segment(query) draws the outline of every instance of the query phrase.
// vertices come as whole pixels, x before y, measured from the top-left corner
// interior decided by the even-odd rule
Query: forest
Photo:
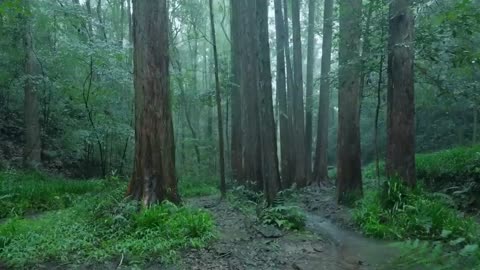
[[[480,269],[480,26],[480,0],[0,0],[0,269],[290,269],[295,270],[420,269]]]

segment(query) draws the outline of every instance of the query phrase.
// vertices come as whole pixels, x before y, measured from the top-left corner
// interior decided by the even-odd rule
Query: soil
[[[309,188],[301,192],[297,200],[307,213],[307,223],[306,230],[301,232],[280,232],[273,228],[262,226],[257,223],[254,217],[246,215],[234,208],[227,202],[220,202],[217,197],[204,197],[190,200],[189,204],[206,209],[212,213],[216,221],[219,234],[218,239],[208,247],[200,250],[189,250],[183,253],[182,261],[171,269],[229,269],[236,270],[258,269],[329,270],[351,270],[376,269],[387,264],[386,258],[391,258],[395,253],[386,243],[368,239],[353,231],[353,223],[348,209],[336,206],[333,190],[326,188]]]

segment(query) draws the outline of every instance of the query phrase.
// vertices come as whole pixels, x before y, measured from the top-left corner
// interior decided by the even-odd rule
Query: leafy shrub
[[[477,244],[469,244],[465,245],[461,248],[456,248],[457,243],[448,243],[421,241],[417,239],[395,244],[396,247],[400,249],[401,255],[393,260],[388,266],[388,269],[408,270],[411,269],[430,269],[439,270],[462,269],[479,269],[480,265],[480,258]]]
[[[367,235],[371,235],[379,238],[394,239],[414,239],[437,240],[447,241],[456,239],[463,238],[468,242],[474,241],[478,236],[478,227],[474,221],[468,218],[461,217],[455,210],[448,207],[440,198],[427,194],[420,189],[412,191],[402,185],[400,182],[392,180],[386,183],[382,192],[374,191],[367,192],[366,196],[361,200],[354,211],[354,218],[356,222]]]
[[[281,229],[290,230],[300,230],[304,229],[306,220],[305,214],[298,207],[292,206],[278,206],[274,207],[266,208],[260,212],[259,217],[260,221],[264,224],[269,225],[273,225]]]
[[[0,260],[13,268],[27,268],[44,262],[63,263],[70,265],[100,264],[116,259],[120,256],[124,257],[124,265],[141,264],[153,260],[164,262],[169,262],[177,258],[176,253],[179,249],[190,247],[202,247],[214,237],[214,223],[211,215],[204,211],[190,208],[186,206],[179,207],[169,203],[165,203],[142,210],[138,203],[124,198],[125,186],[119,186],[110,191],[106,191],[80,199],[70,208],[54,212],[47,213],[35,219],[26,219],[14,218],[0,225]]]
[[[51,210],[62,209],[71,206],[76,198],[87,193],[99,192],[105,188],[105,182],[99,180],[79,181],[48,177],[36,172],[25,173],[13,171],[7,171],[5,172],[0,172],[0,218],[18,215],[22,216],[27,213],[32,213]]]

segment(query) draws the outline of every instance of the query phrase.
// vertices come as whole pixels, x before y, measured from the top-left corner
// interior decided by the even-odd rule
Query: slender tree
[[[24,22],[24,41],[25,57],[24,70],[25,74],[24,91],[24,106],[25,128],[24,164],[25,168],[35,168],[39,166],[41,162],[41,140],[40,136],[39,103],[37,95],[37,86],[35,82],[34,77],[39,75],[39,63],[35,56],[34,47],[34,41],[30,16],[31,10],[31,4],[30,0],[24,0],[24,7],[25,11]]]
[[[177,180],[175,170],[175,152],[173,126],[171,112],[169,81],[169,73],[168,12],[166,0],[143,0],[133,2],[134,57],[135,115],[135,153],[134,172],[126,194],[135,199],[142,201],[144,205],[148,205],[165,200],[176,202],[180,201],[177,191]]]
[[[388,177],[399,177],[410,186],[415,186],[416,182],[415,163],[415,112],[414,89],[414,19],[409,0],[392,0],[390,4],[389,24],[388,77],[387,112],[387,149],[386,170]]]
[[[340,11],[339,72],[339,89],[338,106],[339,110],[337,152],[337,201],[340,203],[350,203],[362,194],[361,157],[360,142],[359,109],[360,95],[359,97],[361,75],[360,62],[361,26],[361,20],[362,0],[340,0]]]
[[[301,34],[300,21],[300,0],[292,0],[292,21],[293,43],[293,65],[294,91],[293,98],[294,126],[293,130],[294,136],[292,139],[294,143],[295,147],[294,151],[295,155],[295,172],[294,179],[298,187],[303,187],[307,185],[306,172],[307,164],[306,166],[305,135],[305,126],[303,94],[303,75]]]
[[[257,9],[259,60],[259,76],[258,99],[260,127],[262,158],[262,168],[264,184],[264,193],[269,204],[272,204],[280,187],[280,180],[278,168],[277,147],[276,132],[274,118],[272,94],[272,83],[270,57],[268,22],[268,0],[256,0]]]
[[[317,138],[314,172],[313,176],[316,183],[320,184],[325,182],[328,177],[328,145],[329,123],[330,101],[330,81],[331,59],[332,46],[333,26],[333,0],[324,0],[323,32],[322,54],[321,67],[321,77],[320,94],[318,115]]]
[[[287,107],[286,78],[285,61],[285,31],[284,29],[285,25],[283,17],[282,0],[275,0],[274,4],[275,14],[276,42],[276,62],[277,66],[276,71],[276,95],[278,100],[279,108],[280,141],[281,159],[281,177],[284,184],[286,183],[291,174],[289,171],[289,149],[290,145],[289,138],[289,123]]]
[[[241,45],[242,39],[240,33],[241,14],[238,13],[241,11],[240,1],[236,0],[231,0],[230,4],[231,6],[231,32],[230,36],[232,41],[231,46],[231,66],[232,70],[231,75],[231,148],[231,158],[232,178],[241,182],[242,182],[243,169],[242,138],[242,109],[240,87],[240,77]]]
[[[209,0],[210,19],[211,31],[212,42],[214,63],[215,87],[216,90],[215,93],[217,109],[218,132],[219,140],[219,156],[220,178],[220,189],[222,198],[225,198],[226,194],[225,172],[224,161],[224,142],[223,123],[221,101],[221,94],[219,74],[218,57],[216,39],[215,27],[213,9],[213,1]]]
[[[308,11],[309,9],[308,20],[308,29],[307,52],[307,63],[306,78],[305,115],[305,133],[306,137],[305,141],[306,145],[306,166],[307,176],[309,180],[311,180],[312,166],[312,145],[313,137],[312,124],[313,97],[312,99],[313,91],[313,81],[314,65],[315,61],[314,57],[315,41],[315,36],[314,27],[315,29],[316,0],[309,0]]]

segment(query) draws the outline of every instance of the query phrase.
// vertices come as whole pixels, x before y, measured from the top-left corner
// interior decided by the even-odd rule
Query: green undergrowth
[[[218,183],[214,181],[208,180],[203,181],[195,179],[188,177],[179,179],[179,192],[181,196],[187,198],[194,197],[207,196],[212,195],[219,194]]]
[[[49,212],[35,219],[12,218],[0,225],[0,261],[13,268],[28,268],[45,262],[71,266],[80,265],[91,265],[95,267],[104,263],[122,261],[122,265],[142,265],[147,262],[171,263],[177,259],[177,253],[180,249],[192,247],[196,248],[205,246],[214,236],[214,224],[212,216],[207,212],[185,206],[176,206],[168,202],[143,210],[138,203],[124,198],[125,187],[121,186],[109,191],[86,197],[79,200],[72,207],[54,212]]]
[[[287,189],[279,192],[275,201],[272,206],[267,206],[262,193],[256,192],[243,186],[237,186],[230,191],[228,195],[229,202],[237,209],[248,215],[255,216],[258,222],[265,225],[271,225],[283,230],[294,231],[302,230],[305,228],[306,220],[305,214],[300,207],[296,206],[294,203],[297,194],[294,189]]]
[[[452,259],[458,256],[465,256],[464,262],[470,262],[477,266],[478,259],[478,247],[480,232],[480,227],[474,220],[455,210],[449,197],[439,193],[429,193],[420,187],[412,190],[396,180],[391,180],[384,183],[381,189],[367,191],[363,199],[359,202],[353,213],[354,220],[365,234],[376,238],[407,241],[398,245],[404,249],[402,260],[396,262],[399,269],[410,269],[406,265],[422,265],[431,269],[452,269],[450,268],[436,268],[447,263],[453,263]],[[429,257],[421,255],[422,251],[428,253]]]
[[[431,192],[437,192],[445,194],[451,197],[457,208],[467,211],[480,208],[480,145],[466,147],[460,147],[431,153],[419,154],[416,155],[416,169],[418,182]],[[366,183],[373,183],[372,179],[376,179],[376,167],[374,162],[365,167],[363,173]],[[380,161],[380,174],[383,179],[385,178],[385,163]]]
[[[0,218],[16,216],[22,216],[26,214],[34,214],[40,212],[61,209],[71,206],[78,197],[86,194],[100,192],[106,188],[106,182],[99,180],[79,181],[81,180],[68,180],[61,178],[48,176],[35,172],[4,171],[0,173]]]

